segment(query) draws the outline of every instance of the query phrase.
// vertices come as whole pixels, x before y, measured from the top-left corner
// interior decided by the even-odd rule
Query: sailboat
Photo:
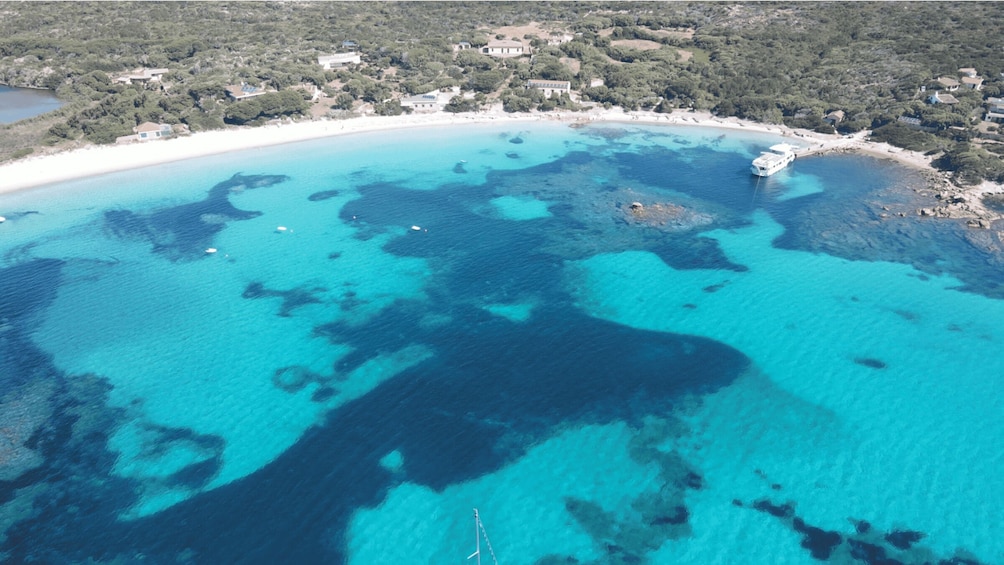
[[[476,564],[481,565],[481,538],[484,537],[485,542],[488,553],[491,558],[493,565],[498,565],[498,563],[486,531],[479,515],[478,508],[473,508],[474,516],[476,539],[476,547],[474,552],[466,560],[477,559]]]

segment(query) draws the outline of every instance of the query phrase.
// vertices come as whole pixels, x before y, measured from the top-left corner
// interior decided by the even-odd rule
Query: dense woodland
[[[1004,6],[996,3],[874,2],[832,3],[398,2],[76,2],[38,3],[0,2],[0,84],[50,88],[68,103],[59,111],[0,128],[0,160],[85,143],[110,143],[144,121],[184,124],[192,131],[261,123],[284,116],[349,116],[364,109],[381,114],[401,113],[400,97],[458,85],[463,90],[446,111],[471,112],[491,103],[502,103],[507,111],[573,111],[595,105],[670,112],[694,108],[728,116],[826,131],[835,129],[822,118],[833,109],[846,113],[837,134],[872,129],[874,139],[939,155],[937,162],[963,184],[987,178],[1004,182],[1004,164],[997,126],[980,123],[985,98],[1001,96],[1004,89]],[[451,48],[461,40],[478,46],[503,36],[498,29],[534,22],[549,32],[573,35],[571,42],[548,46],[546,33],[515,37],[533,48],[533,57],[505,60]],[[981,91],[959,89],[955,106],[924,102],[939,75],[957,78],[961,67],[974,67],[985,80]],[[523,87],[528,78],[569,80],[580,98],[547,98]],[[362,55],[362,64],[325,72],[316,57],[340,51],[346,40]],[[138,67],[170,68],[159,85],[116,84],[112,77]],[[274,95],[238,102],[227,99],[225,86],[244,82],[277,91]],[[309,101],[302,84],[323,88],[322,111]],[[925,131],[909,128],[896,120],[902,116],[920,119]]]

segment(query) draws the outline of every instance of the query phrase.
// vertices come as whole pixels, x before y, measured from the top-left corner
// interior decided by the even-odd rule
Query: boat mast
[[[474,516],[476,539],[476,548],[475,552],[468,556],[468,560],[477,557],[477,565],[481,565],[481,559],[480,540],[483,534],[493,565],[499,565],[495,555],[486,531],[482,522],[481,522],[477,508],[473,508]]]
[[[476,551],[466,558],[469,560],[472,558],[477,557],[477,565],[481,565],[480,552],[480,520],[477,508],[473,508],[474,516],[474,520],[476,540]]]

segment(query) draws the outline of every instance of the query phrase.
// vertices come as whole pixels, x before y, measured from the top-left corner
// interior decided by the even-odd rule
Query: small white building
[[[986,99],[987,111],[985,117],[985,121],[1004,123],[1004,98],[990,97]]]
[[[169,136],[172,132],[172,127],[170,124],[162,123],[159,124],[150,122],[145,122],[133,128],[133,130],[139,140],[149,140]]]
[[[942,93],[937,91],[928,97],[928,102],[932,104],[936,104],[941,103],[951,105],[956,104],[960,101],[951,94]]]
[[[455,96],[460,94],[460,87],[454,87],[403,98],[399,101],[402,107],[406,108],[410,108],[417,113],[425,113],[441,111],[450,101]]]
[[[505,58],[519,57],[525,54],[525,48],[521,42],[512,40],[494,40],[489,42],[486,46],[481,49],[481,53],[494,57]]]
[[[559,95],[571,92],[571,85],[570,81],[561,81],[534,79],[527,80],[526,89],[537,89],[542,91],[546,97],[550,98],[555,92]]]
[[[436,93],[429,93],[403,98],[400,101],[401,107],[410,108],[414,111],[419,113],[430,112],[434,112],[440,110],[439,98]]]
[[[173,133],[173,128],[170,124],[162,123],[145,122],[133,128],[134,134],[132,135],[116,137],[116,143],[125,143],[137,141],[146,141],[163,138],[169,136]]]
[[[121,75],[117,76],[113,79],[114,82],[126,84],[156,82],[160,82],[163,75],[170,71],[166,68],[138,68]]]
[[[345,67],[351,64],[361,64],[361,56],[356,52],[348,52],[346,53],[338,53],[330,55],[317,56],[318,63],[326,70]]]
[[[235,100],[243,100],[265,94],[267,92],[264,88],[252,86],[245,83],[238,85],[230,85],[225,88],[228,95]]]

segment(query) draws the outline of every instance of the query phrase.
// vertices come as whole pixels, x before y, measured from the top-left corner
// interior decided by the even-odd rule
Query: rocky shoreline
[[[884,144],[871,147],[862,145],[863,139],[859,143],[835,146],[825,144],[814,152],[823,153],[831,152],[860,153],[880,158],[888,158],[902,164],[912,165],[919,170],[926,180],[925,188],[915,188],[914,192],[920,196],[932,199],[931,205],[916,208],[916,216],[964,220],[968,228],[991,230],[995,229],[995,223],[1004,219],[1004,213],[992,209],[985,201],[990,198],[1001,198],[1004,205],[1004,186],[984,181],[981,185],[964,187],[952,183],[951,173],[944,173],[934,170],[930,163],[930,158],[924,157],[923,162],[905,159],[905,152]],[[884,218],[891,214],[880,214]],[[882,208],[888,212],[888,207]],[[1002,224],[998,229],[1004,229]]]
[[[931,197],[936,201],[933,206],[917,209],[917,215],[924,216],[966,220],[967,227],[982,229],[993,229],[995,222],[1004,219],[1004,215],[988,207],[985,202],[986,199],[999,195],[1000,191],[987,190],[983,184],[977,187],[958,187],[942,179],[940,188],[935,183],[935,188],[931,191]]]

